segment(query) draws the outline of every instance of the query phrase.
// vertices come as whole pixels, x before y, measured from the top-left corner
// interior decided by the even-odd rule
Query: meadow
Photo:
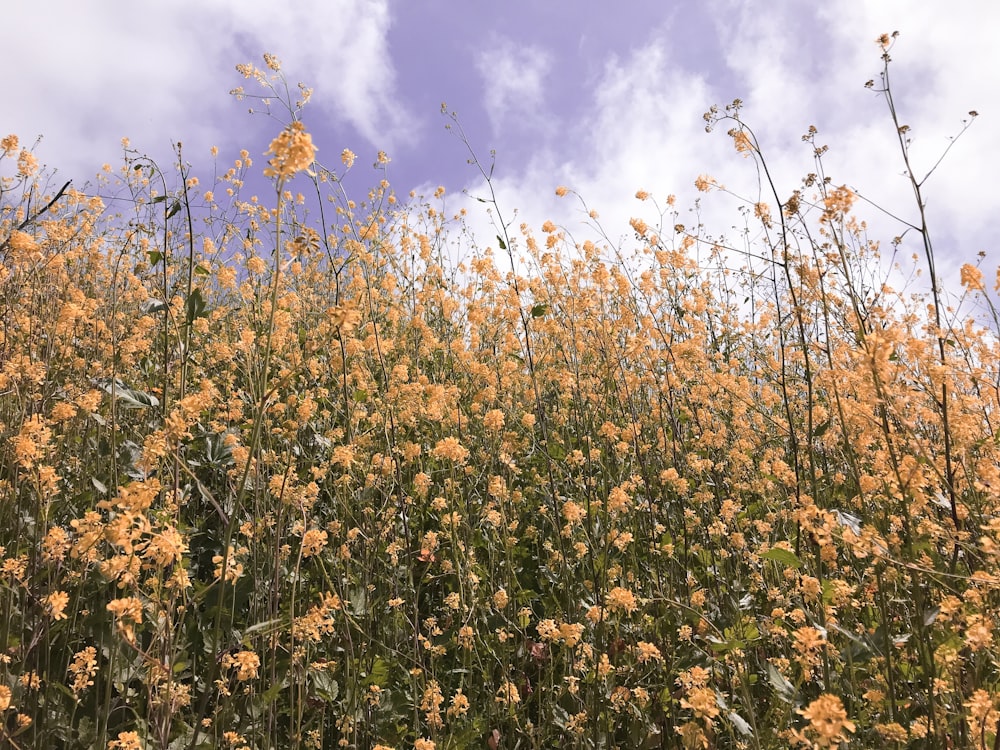
[[[384,179],[355,198],[341,184],[356,156],[345,150],[335,167],[322,165],[299,115],[311,92],[287,87],[277,59],[267,55],[261,67],[239,66],[254,90],[287,108],[264,159],[246,153],[207,183],[190,173],[181,153],[166,169],[131,150],[87,192],[56,184],[13,134],[0,141],[0,744],[12,748],[355,748],[363,750],[546,748],[1000,748],[997,614],[1000,610],[999,321],[981,268],[963,265],[960,289],[945,289],[935,259],[921,174],[910,177],[920,285],[893,289],[852,192],[826,175],[816,130],[802,136],[815,162],[798,186],[777,185],[738,102],[707,112],[706,123],[760,168],[766,195],[744,205],[753,229],[740,247],[724,247],[701,227],[683,227],[674,197],[637,194],[661,221],[632,220],[630,243],[574,236],[549,221],[537,228],[503,221],[510,208],[482,198],[496,220],[496,243],[450,262],[468,216],[446,214],[443,193],[400,201]],[[882,37],[880,90],[909,175],[909,142],[889,87],[891,38]],[[275,189],[264,201],[244,198],[246,175],[262,168]],[[707,198],[724,188],[705,175],[696,182]],[[552,186],[564,200],[586,205],[570,188]]]

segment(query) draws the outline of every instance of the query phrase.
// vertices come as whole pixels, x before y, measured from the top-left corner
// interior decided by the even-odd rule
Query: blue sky
[[[628,217],[656,218],[633,197],[640,187],[661,198],[673,192],[683,212],[697,198],[692,181],[704,173],[752,198],[757,176],[721,132],[706,135],[701,115],[710,105],[740,98],[787,195],[813,164],[799,136],[812,124],[831,148],[825,164],[835,183],[847,183],[892,212],[912,216],[912,204],[883,100],[862,86],[881,70],[876,36],[899,30],[892,71],[899,105],[914,137],[913,153],[919,171],[930,168],[973,108],[982,115],[928,182],[929,209],[944,267],[953,269],[987,251],[987,278],[992,277],[1000,219],[991,183],[1000,172],[999,113],[991,111],[1000,93],[1000,58],[992,35],[1000,25],[1000,4],[987,0],[905,0],[802,2],[795,0],[637,0],[612,4],[590,0],[509,0],[503,3],[447,0],[299,0],[283,3],[254,0],[175,0],[169,3],[110,0],[94,3],[53,0],[7,7],[0,37],[8,64],[6,99],[0,129],[30,143],[41,134],[38,158],[81,186],[106,162],[119,163],[123,135],[139,150],[169,163],[172,142],[180,140],[196,174],[211,175],[209,148],[218,145],[223,168],[245,147],[264,167],[263,153],[280,124],[247,111],[227,93],[244,82],[233,66],[277,54],[291,83],[302,81],[316,90],[303,116],[326,164],[335,164],[342,148],[353,149],[364,166],[383,148],[392,156],[389,177],[398,195],[446,186],[451,208],[481,209],[460,194],[481,188],[461,143],[445,132],[440,103],[456,111],[482,159],[496,149],[496,187],[503,207],[536,227],[548,218],[574,229],[584,220],[578,204],[555,198],[554,187],[565,183],[583,196],[613,238],[629,236]],[[732,203],[706,196],[702,205],[711,229],[720,234],[738,220]],[[900,228],[874,211],[870,216],[874,233],[888,241]],[[363,195],[375,176],[356,168],[347,185]],[[493,238],[483,223],[483,242]]]

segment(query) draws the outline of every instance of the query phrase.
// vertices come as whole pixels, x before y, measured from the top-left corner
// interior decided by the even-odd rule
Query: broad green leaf
[[[159,405],[158,399],[154,396],[150,394],[130,388],[120,380],[116,379],[114,381],[110,380],[100,381],[101,387],[107,392],[116,398],[120,406],[130,409],[137,408],[155,407]]]
[[[797,569],[802,567],[802,563],[794,553],[788,550],[778,547],[774,547],[767,552],[762,554],[761,557],[791,568]]]
[[[739,714],[734,711],[730,711],[727,716],[730,722],[734,727],[742,736],[749,737],[753,735],[752,728],[748,722],[742,718]]]
[[[768,679],[780,699],[788,703],[794,703],[795,701],[797,692],[794,687],[772,664],[768,664]]]
[[[195,319],[205,316],[207,307],[205,300],[200,289],[196,287],[191,292],[186,302],[186,321],[187,325],[191,325]]]

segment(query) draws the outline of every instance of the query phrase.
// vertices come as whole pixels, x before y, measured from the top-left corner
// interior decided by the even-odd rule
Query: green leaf
[[[802,567],[802,563],[794,553],[788,550],[778,547],[774,547],[767,552],[762,554],[761,557],[794,569],[798,569]]]
[[[725,640],[721,640],[713,636],[709,636],[710,648],[716,653],[727,653],[736,650],[743,650],[746,646],[745,642],[738,639]]]
[[[727,716],[730,722],[734,727],[742,736],[749,737],[753,735],[752,728],[749,723],[734,711],[730,711]]]
[[[543,317],[546,313],[548,309],[548,304],[535,304],[531,309],[531,314],[533,318],[538,318]]]
[[[152,203],[153,204],[161,203],[166,201],[167,197],[166,195],[160,195],[153,198]],[[137,170],[141,168],[141,165],[136,165],[135,169]]]
[[[108,493],[107,486],[95,478],[91,477],[91,482],[94,487],[97,491],[103,495]]]
[[[187,325],[191,325],[196,318],[205,317],[207,306],[200,289],[196,287],[191,292],[186,302],[186,321]]]
[[[166,214],[165,219],[169,219],[175,215],[180,211],[181,205],[180,200],[175,200],[168,210]]]
[[[211,274],[210,269],[201,264],[197,264],[193,270],[196,275],[206,276]]]
[[[116,398],[120,406],[128,409],[154,407],[159,405],[158,399],[150,394],[130,388],[123,381],[106,379],[98,382],[105,391]]]
[[[163,256],[159,251],[151,250],[147,251],[147,255],[151,264],[155,266],[159,263]]]
[[[928,627],[935,622],[941,611],[940,607],[934,607],[925,611],[923,615],[923,623],[925,627]]]
[[[507,246],[503,239],[502,239],[500,235],[497,235],[496,237],[499,244],[500,249],[503,250],[507,250]]]
[[[829,420],[827,420],[820,425],[816,427],[813,433],[813,437],[816,438],[821,437],[827,431],[831,424]]]
[[[768,664],[768,679],[780,699],[788,703],[794,703],[795,701],[797,692],[794,687],[772,664]]]

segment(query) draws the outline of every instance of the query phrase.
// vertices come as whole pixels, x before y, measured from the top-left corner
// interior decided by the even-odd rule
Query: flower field
[[[981,269],[964,265],[960,289],[943,288],[924,214],[923,184],[912,178],[919,289],[892,289],[852,192],[825,177],[816,131],[805,134],[816,159],[800,186],[776,186],[738,102],[705,116],[760,168],[766,193],[745,205],[753,227],[744,246],[727,247],[679,221],[673,197],[637,194],[661,221],[633,219],[631,242],[575,237],[555,224],[513,226],[487,197],[498,227],[494,247],[467,247],[463,264],[449,261],[467,217],[445,213],[443,192],[403,202],[383,179],[364,198],[347,195],[340,180],[355,155],[323,167],[299,113],[310,93],[302,88],[263,161],[246,153],[207,185],[178,160],[167,170],[126,147],[124,164],[85,192],[54,183],[14,135],[0,144],[0,745],[13,748],[357,748],[362,750],[472,748],[1000,748],[1000,388],[998,332],[967,311],[995,311]],[[242,74],[274,96],[285,90],[278,61],[267,55],[263,69],[240,65]],[[907,171],[910,149],[891,99],[887,37],[881,86]],[[262,168],[275,190],[259,202],[240,193],[249,173]],[[706,201],[723,187],[700,176]],[[552,186],[564,200],[583,202],[571,189]]]

